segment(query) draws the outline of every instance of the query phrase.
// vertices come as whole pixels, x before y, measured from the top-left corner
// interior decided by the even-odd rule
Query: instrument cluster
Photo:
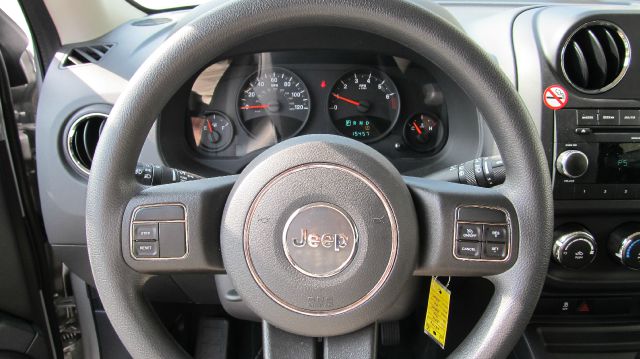
[[[359,52],[315,50],[250,54],[236,57],[214,63],[203,70],[193,79],[187,102],[187,139],[196,155],[204,159],[231,160],[245,157],[294,136],[319,133],[340,135],[364,142],[391,158],[423,158],[437,154],[447,142],[448,127],[444,97],[438,84],[427,69],[404,58]]]

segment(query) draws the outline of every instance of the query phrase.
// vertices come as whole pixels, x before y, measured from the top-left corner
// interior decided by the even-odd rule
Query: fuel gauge
[[[210,152],[217,152],[226,148],[232,141],[234,134],[234,130],[230,119],[225,115],[219,112],[206,112],[203,117],[199,147],[203,150]]]
[[[435,115],[420,113],[412,116],[405,122],[403,133],[405,141],[411,149],[420,152],[429,152],[437,149],[442,142],[445,134],[442,121],[439,120]]]

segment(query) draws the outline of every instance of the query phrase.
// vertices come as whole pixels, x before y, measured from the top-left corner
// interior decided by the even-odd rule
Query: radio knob
[[[609,251],[625,267],[636,270],[640,270],[640,224],[636,223],[629,223],[618,228],[611,233],[608,244]]]
[[[569,225],[555,231],[554,236],[556,238],[552,252],[554,260],[566,268],[578,270],[585,267],[591,263],[596,258],[597,245],[595,240],[591,233],[583,227],[576,225]]]
[[[588,157],[582,151],[574,150],[568,150],[563,152],[557,157],[556,164],[556,168],[558,172],[565,176],[573,179],[578,178],[582,176],[586,173],[588,169],[589,163]]]

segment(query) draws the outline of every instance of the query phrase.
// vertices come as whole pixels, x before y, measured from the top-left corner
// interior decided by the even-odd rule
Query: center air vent
[[[101,133],[105,125],[107,119],[107,115],[102,113],[90,113],[79,117],[72,123],[67,136],[67,151],[72,161],[81,172],[85,174],[89,174],[95,150]]]
[[[569,37],[562,50],[561,59],[562,70],[569,83],[580,91],[591,94],[602,93],[614,87],[624,77],[630,61],[630,54],[629,41],[620,28],[611,23],[599,21],[588,23],[580,27]]]
[[[100,61],[105,55],[113,46],[113,44],[104,44],[102,45],[96,45],[81,47],[73,48],[64,59],[62,63],[62,67],[67,67],[84,64],[91,63],[96,63]]]

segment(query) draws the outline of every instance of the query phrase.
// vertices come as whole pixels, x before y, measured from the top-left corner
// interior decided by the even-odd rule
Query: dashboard
[[[184,142],[161,148],[165,158],[183,168],[185,162],[199,164],[207,171],[222,173],[237,173],[259,152],[288,138],[309,134],[330,134],[352,138],[367,144],[407,171],[418,168],[428,159],[434,159],[446,144],[449,134],[449,122],[446,99],[438,82],[427,68],[406,58],[373,52],[341,50],[299,50],[255,53],[231,57],[209,65],[195,76],[164,110],[160,118],[159,135],[163,138],[173,137],[177,133],[184,133]]]

